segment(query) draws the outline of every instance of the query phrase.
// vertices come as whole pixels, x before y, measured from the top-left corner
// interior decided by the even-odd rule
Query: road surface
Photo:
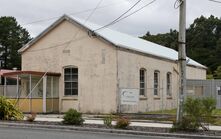
[[[35,129],[23,128],[5,127],[0,127],[0,139],[174,139],[176,138],[166,137],[156,137],[140,136],[128,135],[105,133],[98,133],[75,131],[60,130],[46,129]]]

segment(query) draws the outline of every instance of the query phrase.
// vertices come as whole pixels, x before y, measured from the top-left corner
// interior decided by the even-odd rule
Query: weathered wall
[[[30,48],[22,54],[22,70],[45,71],[56,72],[63,73],[59,80],[59,85],[60,111],[63,112],[67,111],[70,108],[74,108],[83,112],[87,113],[91,112],[96,113],[100,112],[103,113],[116,112],[116,106],[117,108],[116,99],[116,91],[117,93],[116,82],[116,48],[111,46],[108,44],[103,42],[96,38],[89,37],[86,31],[82,29],[80,29],[78,25],[74,25],[67,21],[63,21],[60,25],[49,32],[46,36],[41,39]],[[64,96],[64,85],[63,68],[67,66],[77,66],[79,71],[78,76],[78,96]],[[64,43],[70,40],[74,40],[69,43]]]
[[[206,78],[206,70],[204,69],[197,68],[195,67],[187,66],[187,79],[201,79],[205,80]]]
[[[119,84],[120,88],[139,88],[139,78],[140,80],[139,73],[140,75],[139,70],[142,68],[146,69],[146,92],[145,97],[141,96],[139,102],[138,106],[134,106],[124,105],[121,106],[121,111],[124,112],[133,112],[131,113],[138,112],[152,111],[155,110],[168,109],[175,108],[177,104],[177,98],[179,78],[178,71],[179,71],[177,63],[171,61],[167,61],[162,59],[156,58],[149,56],[142,55],[135,52],[127,51],[123,50],[119,50],[118,52],[119,70]],[[201,79],[206,78],[206,74],[205,70],[193,68],[188,66],[187,71],[187,78]],[[153,84],[154,76],[154,71],[156,70],[160,71],[160,92],[158,96],[154,96]],[[167,96],[166,91],[166,75],[168,72],[172,73],[172,97]]]
[[[117,108],[117,95],[119,91],[117,88],[117,75],[119,82],[119,88],[139,88],[139,72],[140,68],[146,68],[147,79],[146,84],[146,96],[140,98],[139,106],[121,106],[122,112],[142,112],[154,110],[175,108],[177,103],[178,81],[178,67],[177,63],[145,55],[139,54],[129,50],[120,50],[116,51],[117,48],[96,38],[89,37],[86,31],[81,29],[79,31],[79,26],[75,26],[67,21],[64,21],[35,44],[32,47],[22,54],[22,70],[46,71],[63,73],[59,80],[59,95],[60,111],[65,112],[70,108],[74,108],[82,112],[91,113],[103,113],[116,112]],[[67,66],[77,66],[79,70],[79,77],[78,96],[64,96],[64,85],[63,68]],[[202,79],[206,78],[206,74],[205,70],[188,67],[187,70],[187,79]],[[160,70],[160,92],[158,96],[153,96],[153,82],[154,70]],[[166,94],[166,72],[172,72],[172,97],[168,97]],[[70,40],[74,40],[69,43],[66,43]],[[76,32],[78,32],[77,37]]]

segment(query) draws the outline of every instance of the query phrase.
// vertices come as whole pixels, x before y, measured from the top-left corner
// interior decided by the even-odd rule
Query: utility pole
[[[180,1],[180,5],[179,10],[180,10],[179,15],[179,34],[178,39],[179,49],[178,53],[179,69],[179,93],[177,115],[177,122],[181,122],[182,121],[183,113],[183,108],[184,98],[186,91],[186,47],[185,49],[186,45],[186,0],[178,0]]]

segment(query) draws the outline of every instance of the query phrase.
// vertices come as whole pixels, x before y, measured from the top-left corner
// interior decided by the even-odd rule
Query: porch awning
[[[57,77],[61,76],[61,73],[51,72],[47,72],[33,71],[14,71],[12,72],[8,72],[2,73],[2,76],[7,77],[8,76],[12,76],[24,74],[28,74],[42,76],[46,73],[47,76],[57,76]]]

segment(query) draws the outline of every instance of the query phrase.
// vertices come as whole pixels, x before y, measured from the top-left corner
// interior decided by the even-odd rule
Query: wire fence
[[[216,106],[219,110],[221,107],[221,80],[187,80],[187,96],[200,97],[211,97],[215,98],[217,102],[217,106]]]

